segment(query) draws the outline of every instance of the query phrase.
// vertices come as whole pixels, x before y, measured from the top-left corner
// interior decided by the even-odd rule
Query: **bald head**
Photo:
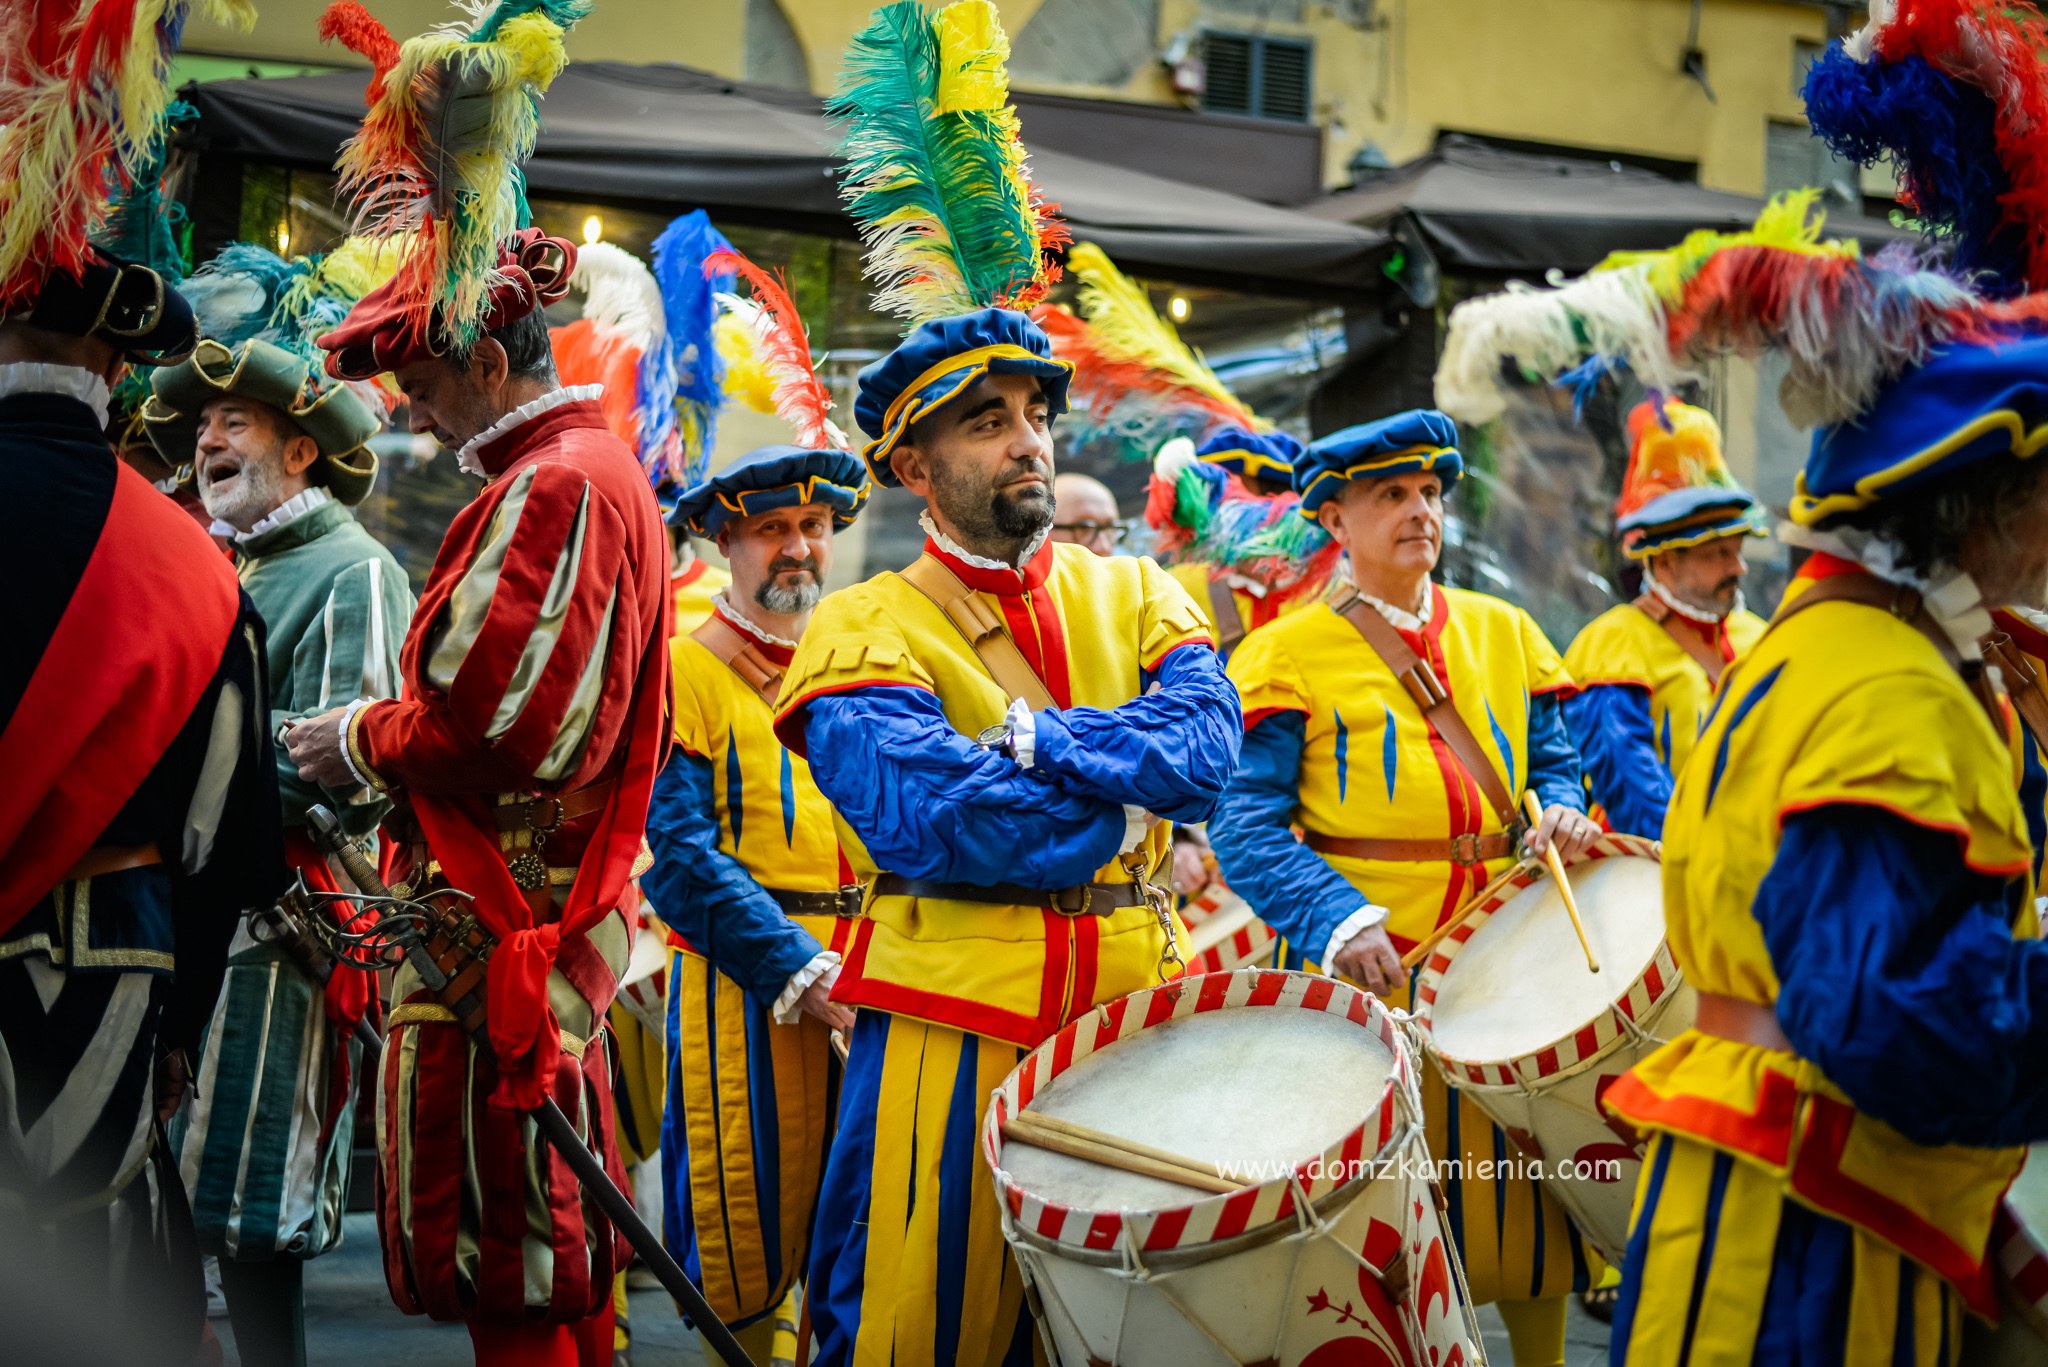
[[[1054,480],[1055,516],[1051,539],[1084,546],[1100,556],[1113,555],[1121,533],[1118,527],[1119,511],[1115,497],[1103,483],[1085,474],[1061,473]]]

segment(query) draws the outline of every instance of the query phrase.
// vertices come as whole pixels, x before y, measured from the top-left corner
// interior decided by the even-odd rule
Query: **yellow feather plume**
[[[1099,246],[1084,241],[1072,246],[1066,269],[1082,282],[1079,298],[1080,311],[1094,333],[1104,356],[1115,361],[1147,367],[1220,405],[1243,412],[1246,425],[1258,431],[1270,430],[1271,424],[1253,414],[1218,379],[1202,357],[1181,339],[1172,324],[1154,310],[1144,290],[1122,273]]]

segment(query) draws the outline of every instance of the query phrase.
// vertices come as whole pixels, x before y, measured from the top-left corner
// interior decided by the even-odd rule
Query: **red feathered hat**
[[[317,338],[317,345],[328,353],[325,364],[329,375],[358,382],[447,351],[448,340],[437,325],[421,326],[417,310],[402,296],[400,279],[395,278],[362,298],[337,328]],[[501,244],[481,331],[492,332],[566,296],[577,257],[577,247],[567,239],[549,236],[536,227],[521,230]]]

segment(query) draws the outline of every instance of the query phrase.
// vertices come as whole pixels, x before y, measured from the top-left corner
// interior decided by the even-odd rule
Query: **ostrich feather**
[[[815,372],[809,340],[801,316],[782,281],[730,248],[713,254],[706,262],[706,270],[726,271],[748,282],[751,298],[721,292],[717,297],[725,318],[733,319],[741,333],[721,334],[736,341],[744,335],[748,381],[743,392],[757,411],[772,412],[790,424],[795,444],[812,449],[847,449],[847,437],[828,417],[834,403],[829,390]],[[759,401],[764,387],[759,381],[765,381],[766,408]]]
[[[712,336],[718,310],[715,295],[730,290],[734,282],[730,271],[706,272],[708,259],[731,246],[701,209],[673,220],[654,241],[651,267],[662,299],[664,330],[644,356],[637,386],[643,461],[652,479],[667,478],[686,488],[702,479],[716,431],[717,414],[722,400],[722,363]]]

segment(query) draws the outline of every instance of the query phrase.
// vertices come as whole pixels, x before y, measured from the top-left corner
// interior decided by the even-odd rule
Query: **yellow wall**
[[[1339,184],[1353,151],[1373,140],[1397,163],[1426,151],[1442,128],[1698,162],[1703,184],[1753,193],[1763,190],[1766,125],[1772,119],[1799,121],[1803,114],[1792,88],[1795,41],[1823,39],[1825,22],[1818,6],[1760,0],[1706,0],[1699,36],[1718,103],[1678,70],[1690,13],[1690,0],[1378,0],[1368,27],[1342,22],[1327,4],[1308,3],[1303,25],[1266,24],[1265,32],[1313,39],[1316,118],[1327,129],[1325,182]],[[601,0],[568,40],[572,59],[678,62],[744,77],[745,0]],[[347,62],[349,55],[318,43],[308,0],[269,0],[253,34],[239,35],[195,21],[187,33],[188,50],[255,57]],[[806,53],[815,86],[829,89],[845,45],[874,7],[866,0],[782,0],[783,10]],[[1204,13],[1197,0],[1160,0],[1159,45],[1204,23],[1235,32],[1252,27],[1244,17]],[[402,38],[454,14],[442,0],[369,0],[369,7]],[[1066,93],[1167,102],[1175,98],[1161,66],[1149,62],[1121,89],[1060,87]],[[1042,0],[998,0],[1004,23],[1014,37],[1030,19]]]

